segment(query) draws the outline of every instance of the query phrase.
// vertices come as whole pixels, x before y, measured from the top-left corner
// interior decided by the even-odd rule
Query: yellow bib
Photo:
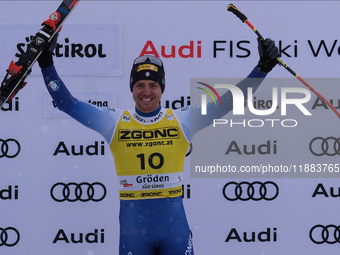
[[[176,197],[182,195],[182,179],[183,167],[189,143],[184,134],[179,123],[170,109],[162,109],[158,115],[151,120],[146,121],[140,116],[136,114],[132,115],[129,111],[125,111],[118,122],[113,139],[110,146],[114,159],[120,186],[120,199],[148,199],[153,198]]]

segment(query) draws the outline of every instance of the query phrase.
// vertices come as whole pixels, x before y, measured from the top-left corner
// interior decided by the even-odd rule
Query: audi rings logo
[[[18,230],[12,227],[8,227],[6,228],[0,228],[0,247],[3,246],[11,247],[16,245],[19,242],[20,238],[20,234]]]
[[[17,156],[20,152],[21,148],[20,143],[16,140],[12,138],[4,140],[5,139],[0,139],[0,144],[1,142],[0,149],[0,158],[6,157],[9,158],[13,158]]]
[[[83,182],[79,184],[72,182],[65,184],[60,182],[53,185],[50,192],[51,196],[54,200],[58,202],[62,202],[66,201],[73,202],[79,201],[84,202],[92,201],[97,202],[102,201],[105,197],[107,192],[105,187],[102,183],[96,182],[91,184],[86,182]]]
[[[312,139],[309,145],[309,148],[312,154],[316,156],[321,156],[325,155],[330,156],[340,155],[340,138],[332,137],[322,138],[324,137],[314,137],[316,138]]]
[[[279,192],[279,188],[277,184],[271,181],[264,182],[264,183],[256,181],[251,183],[244,181],[239,183],[231,181],[227,183],[223,188],[223,195],[226,199],[230,201],[234,201],[238,200],[245,201],[251,200],[258,201],[263,199],[268,201],[273,200],[278,196]]]
[[[326,226],[320,225],[316,225],[311,229],[309,234],[311,241],[317,244],[321,244],[325,243],[330,244],[340,243],[340,226],[336,226],[336,225],[331,224]]]

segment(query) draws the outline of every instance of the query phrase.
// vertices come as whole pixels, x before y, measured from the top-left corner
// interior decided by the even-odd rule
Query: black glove
[[[278,62],[276,58],[281,56],[280,55],[280,54],[277,47],[275,46],[275,42],[269,38],[268,38],[263,41],[258,37],[258,49],[260,57],[260,59],[258,63],[258,67],[262,72],[266,74],[270,72],[275,66]]]
[[[41,68],[49,67],[49,66],[53,65],[53,52],[56,47],[57,43],[58,35],[59,35],[57,32],[56,34],[52,40],[48,48],[43,51],[37,60],[40,67]]]

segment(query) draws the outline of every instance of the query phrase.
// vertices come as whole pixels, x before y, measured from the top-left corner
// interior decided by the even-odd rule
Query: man
[[[78,100],[72,96],[58,75],[53,64],[52,53],[46,50],[38,60],[47,88],[58,108],[86,126],[100,133],[106,140],[110,146],[114,159],[119,182],[120,210],[120,240],[119,255],[147,255],[194,254],[192,247],[191,235],[182,203],[182,175],[184,162],[190,139],[190,113],[194,118],[200,115],[200,109],[192,109],[188,108],[176,111],[160,107],[161,97],[165,89],[165,75],[163,63],[160,59],[153,56],[141,56],[136,59],[133,64],[130,77],[130,87],[135,103],[135,109],[128,111],[119,110],[108,107],[98,108],[90,104]],[[270,39],[266,39],[264,43],[259,41],[260,60],[258,64],[246,79],[242,80],[238,85],[246,96],[248,87],[252,87],[255,91],[270,70],[277,64],[278,50]],[[226,93],[220,97],[228,105],[215,111],[217,115],[222,116],[232,109],[230,94]],[[191,136],[212,122],[197,119],[196,131],[191,130]],[[129,147],[132,138],[137,140],[142,146],[134,147]]]

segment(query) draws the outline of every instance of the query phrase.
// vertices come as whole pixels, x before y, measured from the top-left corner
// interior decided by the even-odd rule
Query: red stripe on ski
[[[77,4],[79,0],[75,0],[70,4],[69,9],[71,9]]]

